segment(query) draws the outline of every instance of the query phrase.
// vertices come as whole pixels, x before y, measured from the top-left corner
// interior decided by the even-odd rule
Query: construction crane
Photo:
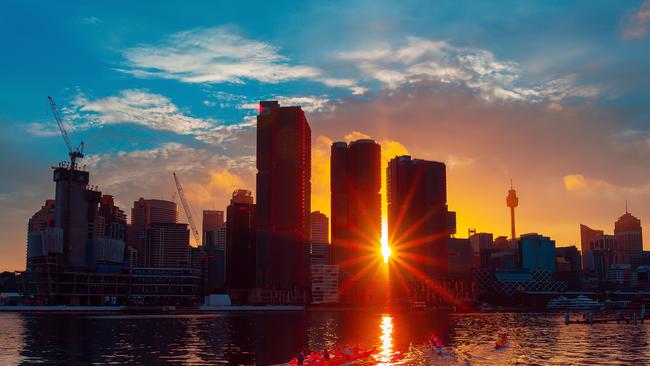
[[[193,235],[197,244],[197,246],[201,246],[199,235],[191,213],[191,208],[186,198],[180,182],[176,175],[173,171],[173,176],[181,202],[183,206]]]
[[[56,105],[51,96],[48,96],[48,100],[53,114],[56,121],[61,134],[63,138],[68,149],[71,164],[70,169],[75,170],[76,160],[84,157],[83,153],[84,145],[83,140],[77,148],[73,148],[69,138],[62,119],[59,113]]]

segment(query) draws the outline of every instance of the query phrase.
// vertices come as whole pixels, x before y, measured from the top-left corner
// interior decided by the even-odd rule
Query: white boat
[[[549,300],[546,305],[546,309],[569,310],[596,310],[604,308],[605,305],[602,303],[582,295],[571,299],[562,296],[554,299]]]
[[[481,312],[493,312],[494,310],[491,305],[487,303],[483,303],[480,308]]]

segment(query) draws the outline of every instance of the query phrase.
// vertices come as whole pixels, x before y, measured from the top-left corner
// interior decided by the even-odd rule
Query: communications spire
[[[507,205],[510,209],[511,219],[511,236],[512,234],[511,240],[515,240],[516,236],[515,225],[515,209],[518,205],[518,198],[512,184],[512,178],[510,183],[511,183],[506,200]]]

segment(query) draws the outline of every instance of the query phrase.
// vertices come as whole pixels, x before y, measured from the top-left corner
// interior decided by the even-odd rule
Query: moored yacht
[[[593,300],[585,296],[581,295],[577,297],[570,299],[563,296],[553,299],[549,300],[546,305],[547,309],[570,310],[595,310],[604,308],[604,304],[595,300]]]

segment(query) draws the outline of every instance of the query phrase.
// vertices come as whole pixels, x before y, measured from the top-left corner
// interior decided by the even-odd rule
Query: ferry
[[[572,299],[570,299],[562,296],[554,299],[549,300],[546,305],[546,309],[563,310],[597,310],[602,309],[606,306],[602,303],[591,299],[585,296],[581,295],[577,297]]]

